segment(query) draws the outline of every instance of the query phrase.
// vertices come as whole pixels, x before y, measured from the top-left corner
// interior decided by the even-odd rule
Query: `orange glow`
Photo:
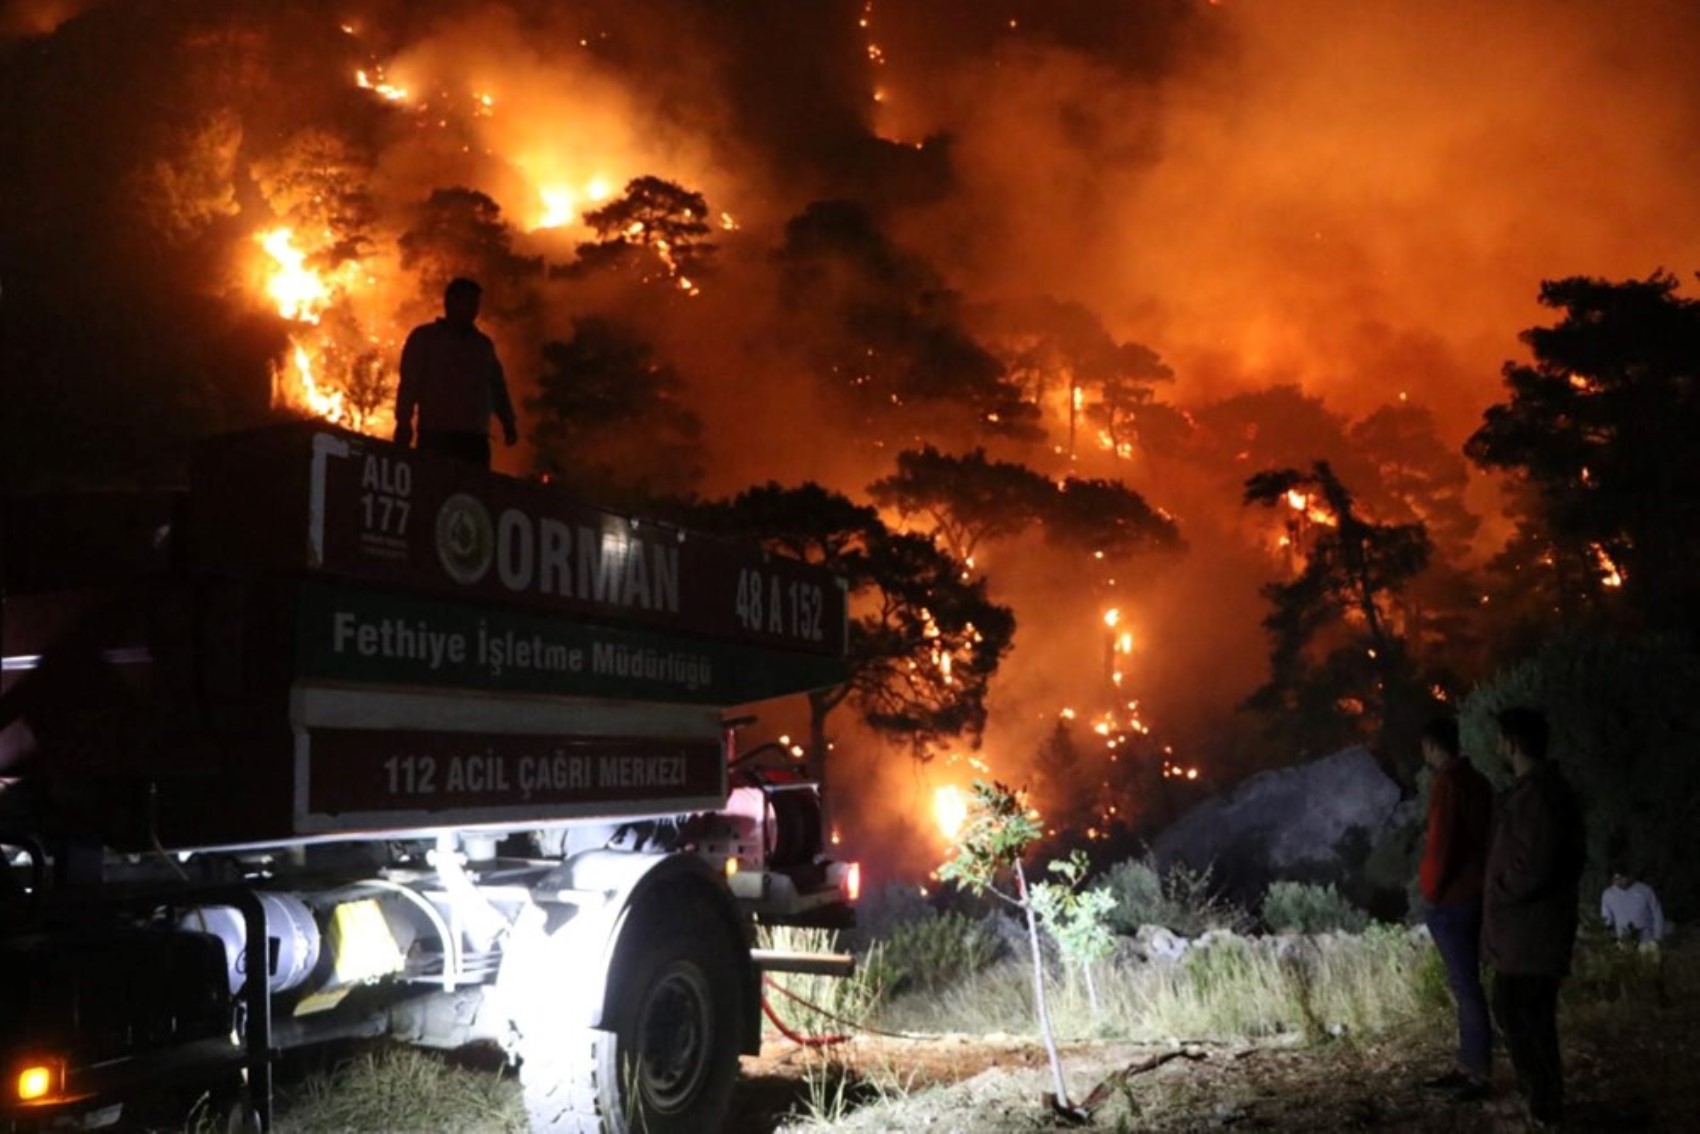
[[[530,227],[534,230],[549,230],[564,227],[579,219],[581,204],[591,208],[608,200],[612,194],[609,179],[597,175],[588,180],[582,187],[576,189],[566,184],[552,183],[541,185],[537,191],[542,207]],[[640,232],[642,226],[635,226]]]
[[[859,901],[862,885],[860,862],[853,862],[848,864],[842,883],[842,891],[846,900],[851,903]]]
[[[960,787],[946,785],[935,789],[933,803],[934,818],[941,834],[947,839],[955,839],[966,823],[968,816],[968,799]]]

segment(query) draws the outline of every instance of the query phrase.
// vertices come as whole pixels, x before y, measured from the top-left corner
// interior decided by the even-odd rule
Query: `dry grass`
[[[354,1057],[330,1071],[308,1076],[284,1098],[275,1129],[281,1134],[348,1134],[383,1131],[393,1134],[439,1134],[450,1130],[467,1134],[522,1134],[528,1127],[517,1082],[508,1076],[456,1066],[431,1053],[400,1045],[380,1047]]]
[[[1051,1007],[1059,1038],[1165,1042],[1176,1040],[1232,1041],[1289,1035],[1305,1038],[1366,1034],[1429,1018],[1449,1005],[1438,960],[1431,945],[1398,929],[1375,929],[1361,936],[1329,935],[1313,938],[1224,938],[1192,951],[1180,963],[1106,964],[1097,973],[1101,1013],[1092,1015],[1082,983],[1061,978],[1053,983]],[[1032,1031],[1031,973],[1024,959],[1006,961],[969,982],[935,995],[900,998],[877,1016],[885,1028],[978,1033]]]

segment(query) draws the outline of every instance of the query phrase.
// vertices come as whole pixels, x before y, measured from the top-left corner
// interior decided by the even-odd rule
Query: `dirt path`
[[[1417,1034],[1364,1041],[1339,1040],[1311,1046],[1199,1046],[1132,1077],[1126,1089],[1108,1091],[1088,1129],[1161,1132],[1237,1129],[1276,1131],[1441,1131],[1470,1134],[1524,1129],[1507,1105],[1461,1104],[1418,1086],[1422,1079],[1449,1065],[1447,1045],[1437,1034]],[[838,1054],[853,1072],[840,1105],[836,1087],[844,1078],[825,1071],[821,1059],[788,1043],[768,1044],[759,1058],[747,1059],[729,1134],[764,1134],[796,1128],[847,1134],[924,1130],[942,1134],[1003,1134],[1068,1128],[1046,1114],[1038,1100],[1051,1083],[1042,1048],[1021,1039],[949,1037],[923,1041],[859,1038]],[[1604,1029],[1566,1036],[1572,1131],[1700,1131],[1700,1083],[1694,1005],[1648,1013],[1644,1027]],[[1118,1043],[1074,1045],[1064,1051],[1071,1092],[1082,1099],[1096,1084],[1173,1049]],[[831,1125],[810,1127],[794,1116],[808,1114],[811,1097],[815,1110],[841,1114]],[[1495,1088],[1501,1101],[1514,1095],[1511,1071],[1501,1059]]]

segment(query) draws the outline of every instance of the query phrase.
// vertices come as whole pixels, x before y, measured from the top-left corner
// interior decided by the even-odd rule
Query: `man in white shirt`
[[[1619,940],[1634,940],[1642,942],[1658,942],[1665,936],[1665,921],[1658,899],[1651,887],[1635,880],[1626,870],[1619,868],[1612,874],[1612,883],[1604,890],[1601,900],[1601,918]]]

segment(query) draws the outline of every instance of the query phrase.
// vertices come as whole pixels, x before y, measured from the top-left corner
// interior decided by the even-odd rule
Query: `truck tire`
[[[610,972],[604,1029],[581,1029],[525,1045],[518,1074],[532,1131],[536,1134],[709,1134],[722,1124],[737,1073],[739,990],[743,983],[741,947],[705,895],[677,886],[655,893],[629,918]]]

